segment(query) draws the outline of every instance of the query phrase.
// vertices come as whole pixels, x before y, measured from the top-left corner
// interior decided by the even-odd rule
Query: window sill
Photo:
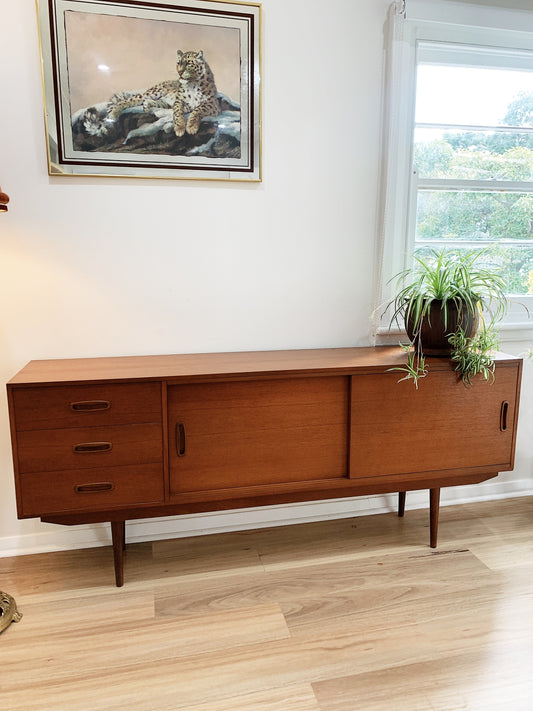
[[[529,347],[533,347],[533,320],[526,322],[506,323],[500,324],[498,331],[499,333],[500,344],[515,342],[527,342]],[[399,343],[408,343],[408,338],[405,329],[380,327],[375,333],[374,342],[375,345],[395,345]]]

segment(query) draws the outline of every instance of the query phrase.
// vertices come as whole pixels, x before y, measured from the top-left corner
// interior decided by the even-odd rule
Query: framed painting
[[[49,175],[110,176],[260,181],[261,177],[260,62],[261,7],[257,4],[196,0],[157,2],[139,0],[38,0]]]

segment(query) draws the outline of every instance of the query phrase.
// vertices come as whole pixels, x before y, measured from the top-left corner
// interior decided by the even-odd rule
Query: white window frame
[[[383,137],[383,156],[381,174],[381,219],[380,224],[378,292],[376,300],[375,342],[397,341],[402,329],[389,328],[389,315],[381,316],[383,309],[379,307],[394,296],[394,276],[412,264],[416,218],[417,185],[412,163],[415,116],[417,53],[419,46],[429,47],[423,43],[440,42],[464,47],[465,52],[490,49],[500,54],[503,66],[507,61],[515,66],[518,57],[522,57],[529,69],[533,51],[533,12],[448,0],[400,0],[391,4],[387,26]],[[531,316],[517,303],[513,303],[500,327],[500,340],[530,340],[533,330],[533,295],[514,300],[527,305]],[[532,183],[516,183],[516,189],[533,191]],[[432,180],[419,181],[429,187]],[[488,186],[480,180],[478,188]],[[468,188],[474,187],[468,180]]]

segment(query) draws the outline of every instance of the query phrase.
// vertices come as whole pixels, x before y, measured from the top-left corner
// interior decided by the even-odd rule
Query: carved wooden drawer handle
[[[113,445],[109,442],[89,442],[85,443],[81,443],[73,446],[74,453],[87,453],[104,452],[108,452],[112,450]]]
[[[79,484],[75,486],[75,491],[80,494],[87,493],[95,493],[99,492],[110,491],[114,489],[114,484],[111,482],[97,482],[99,483]]]
[[[509,401],[503,401],[501,406],[500,417],[500,430],[503,432],[507,431],[508,423],[507,421],[508,419]]]
[[[111,405],[110,401],[102,400],[92,400],[86,401],[73,402],[70,406],[73,411],[78,412],[87,412],[100,411],[109,409]]]
[[[183,423],[176,423],[176,453],[178,457],[183,457],[186,453],[186,444],[185,427]]]

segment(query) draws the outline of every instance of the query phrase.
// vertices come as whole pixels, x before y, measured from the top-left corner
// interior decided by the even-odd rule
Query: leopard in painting
[[[115,94],[110,101],[112,105],[108,113],[108,120],[116,121],[122,112],[129,107],[142,106],[145,112],[153,108],[172,108],[174,132],[179,138],[186,133],[193,135],[198,133],[201,120],[208,116],[218,116],[220,112],[217,89],[212,71],[205,59],[202,50],[185,52],[177,50],[177,64],[178,80],[163,81],[144,91],[127,96],[123,94]]]
[[[179,77],[178,82],[179,86],[176,100],[173,106],[174,129],[177,136],[181,136],[186,132],[190,134],[197,134],[200,122],[206,116],[217,116],[220,112],[217,90],[212,72],[203,55],[203,51],[195,52],[184,52],[177,50],[177,69]],[[185,113],[189,113],[189,117],[185,123]]]

